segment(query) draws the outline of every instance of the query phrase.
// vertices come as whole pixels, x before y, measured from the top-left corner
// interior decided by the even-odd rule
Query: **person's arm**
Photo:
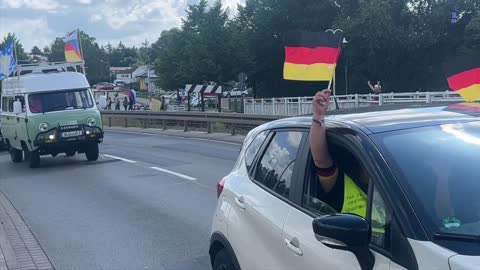
[[[330,90],[327,89],[317,93],[314,97],[312,101],[313,122],[310,131],[310,147],[314,163],[316,167],[320,182],[324,191],[329,193],[335,185],[336,181],[337,170],[328,151],[328,148],[326,134],[326,129],[323,123],[325,113],[329,106],[330,102]]]
[[[374,91],[375,93],[375,90],[370,81],[366,82],[368,83],[368,85],[373,93]]]

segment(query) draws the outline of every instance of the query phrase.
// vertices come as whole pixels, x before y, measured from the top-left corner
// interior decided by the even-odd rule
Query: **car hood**
[[[455,255],[449,258],[449,260],[450,270],[468,270],[479,269],[480,261],[480,256],[471,256],[459,255]]]

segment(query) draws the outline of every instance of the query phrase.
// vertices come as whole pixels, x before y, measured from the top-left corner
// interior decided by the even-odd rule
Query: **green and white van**
[[[83,72],[77,72],[77,67],[82,63],[49,63],[49,64],[18,66],[15,76],[5,79],[2,84],[1,107],[1,131],[10,152],[12,161],[16,163],[20,162],[24,159],[29,162],[30,167],[34,168],[40,166],[40,156],[45,155],[55,156],[61,153],[72,156],[78,153],[85,153],[88,162],[98,160],[99,152],[98,144],[103,141],[103,128],[100,113],[90,90],[90,86]]]

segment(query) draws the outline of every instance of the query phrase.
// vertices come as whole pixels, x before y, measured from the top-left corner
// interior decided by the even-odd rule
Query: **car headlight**
[[[94,118],[91,118],[87,119],[87,125],[90,126],[95,126],[96,124],[96,120]]]
[[[42,132],[46,132],[48,129],[48,124],[46,123],[41,123],[39,126],[39,130]]]

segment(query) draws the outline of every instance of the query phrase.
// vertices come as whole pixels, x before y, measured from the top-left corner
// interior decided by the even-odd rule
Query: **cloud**
[[[0,37],[6,36],[8,32],[14,32],[18,38],[27,52],[36,44],[40,49],[50,44],[53,40],[55,34],[49,27],[48,22],[46,17],[37,17],[39,18],[27,19],[23,19],[13,20],[9,19],[9,27],[0,27]]]
[[[125,2],[126,1],[112,0],[107,0],[107,1],[94,9],[100,13],[91,16],[91,21],[98,21],[103,20],[112,28],[116,30],[120,29],[129,24],[138,24],[152,18],[157,18],[162,22],[160,25],[170,26],[167,28],[179,26],[181,22],[177,2],[173,0],[137,0]]]
[[[7,8],[17,9],[24,8],[22,9],[44,10],[50,12],[56,12],[60,9],[64,8],[65,6],[66,5],[62,5],[59,1],[55,0],[0,0],[0,9],[9,9]]]
[[[109,42],[116,45],[120,41],[128,46],[134,45],[138,47],[146,40],[151,43],[156,41],[163,30],[181,26],[181,18],[185,16],[185,10],[189,4],[196,4],[199,0],[57,0],[0,0],[0,39],[7,32],[15,32],[26,49],[30,50],[33,45],[41,47],[48,45],[57,37],[62,37],[68,32],[78,28],[96,38],[100,45],[104,45]],[[237,3],[244,4],[246,0],[221,0],[225,7],[229,7],[231,17],[236,9]],[[216,0],[209,0],[210,5]]]

